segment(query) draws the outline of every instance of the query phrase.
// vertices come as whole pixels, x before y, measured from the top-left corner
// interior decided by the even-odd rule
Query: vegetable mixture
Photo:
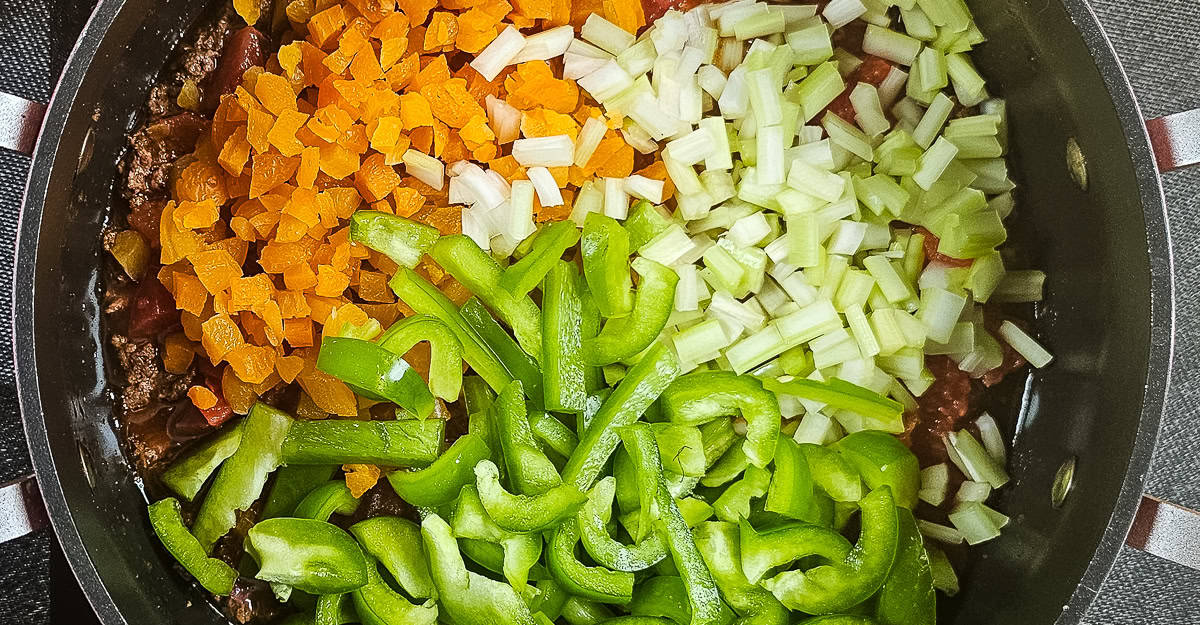
[[[223,18],[224,46],[201,38],[188,53],[216,48],[235,59],[182,78],[167,108],[183,111],[147,129],[180,145],[131,164],[130,229],[110,232],[105,244],[138,289],[129,309],[129,335],[113,338],[127,372],[155,360],[186,389],[185,408],[203,418],[151,485],[150,525],[178,564],[241,622],[500,625],[592,624],[923,625],[936,621],[936,590],[952,596],[959,582],[944,548],[993,540],[1010,520],[986,503],[1008,481],[1002,428],[969,398],[1027,363],[1043,368],[1052,357],[1002,305],[1040,301],[1044,274],[1009,270],[1000,251],[1014,202],[1008,174],[1005,101],[990,96],[968,53],[984,40],[962,0],[849,0],[783,5],[744,0],[679,9],[624,0],[292,0],[275,7],[237,0]],[[131,372],[122,399],[127,420],[149,403]],[[154,201],[155,176],[166,181],[162,201]]]

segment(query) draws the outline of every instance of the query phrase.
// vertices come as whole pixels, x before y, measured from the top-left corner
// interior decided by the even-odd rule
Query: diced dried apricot
[[[446,46],[453,45],[457,36],[459,29],[457,18],[454,13],[446,11],[437,11],[432,14],[424,36],[424,49],[428,51],[434,51]]]
[[[522,112],[521,131],[526,138],[562,135],[569,135],[573,141],[578,137],[579,126],[571,115],[561,113],[548,109],[539,107]]]
[[[407,88],[411,91],[422,91],[425,86],[444,83],[450,79],[450,73],[445,55],[440,54],[432,57],[422,57],[422,67],[410,82]]]
[[[209,293],[199,279],[194,275],[178,272],[174,273],[173,292],[178,309],[197,315],[201,315],[208,301]]]
[[[285,110],[281,112],[267,135],[269,143],[277,148],[282,155],[289,157],[296,156],[300,154],[304,147],[297,137],[297,133],[308,120],[309,116],[301,112]]]
[[[543,61],[529,61],[518,65],[516,70],[505,79],[505,87],[508,93],[507,102],[518,109],[526,110],[541,106],[563,113],[570,113],[575,110],[579,100],[579,90],[573,81],[564,80],[554,77],[549,65]]]
[[[336,41],[336,36],[346,24],[345,13],[340,5],[335,4],[329,8],[314,15],[309,20],[307,26],[310,41],[322,48],[328,47]]]
[[[486,116],[485,111],[466,90],[466,80],[459,78],[453,78],[440,83],[425,85],[420,91],[428,101],[433,116],[454,128],[462,128],[474,115]]]
[[[614,24],[622,28],[631,34],[637,34],[642,27],[646,25],[646,20],[643,7],[641,2],[630,2],[626,0],[602,0],[603,12],[603,17]]]
[[[251,171],[250,197],[255,199],[289,180],[298,168],[300,160],[298,157],[287,157],[269,152],[257,154],[253,157]]]
[[[303,369],[304,365],[304,359],[293,354],[288,356],[277,356],[276,361],[276,371],[285,383],[291,384]]]
[[[228,315],[218,314],[211,317],[202,324],[202,337],[201,342],[210,360],[214,364],[221,361],[232,350],[245,342],[241,330]]]
[[[272,347],[246,344],[241,344],[230,351],[225,357],[239,378],[251,384],[259,384],[266,380],[274,371],[274,365],[276,354]]]
[[[425,23],[430,11],[438,5],[437,0],[398,0],[399,9],[408,16],[411,26],[415,27]]]
[[[425,203],[425,197],[415,189],[405,186],[395,188],[392,194],[395,206],[395,214],[399,216],[406,217],[410,216],[417,212]]]
[[[379,467],[371,464],[347,464],[342,467],[345,473],[345,482],[348,489],[354,498],[360,498],[369,490],[377,484],[381,476],[381,471]]]
[[[274,286],[266,274],[259,274],[252,276],[235,279],[230,285],[230,311],[236,311],[252,310],[272,299],[274,292]]]
[[[208,292],[214,294],[229,288],[232,281],[242,277],[242,267],[226,249],[214,249],[193,253],[188,258],[200,281]]]
[[[187,394],[193,405],[200,410],[208,410],[216,406],[217,402],[217,396],[205,386],[195,385],[188,389]]]
[[[284,327],[284,338],[291,347],[305,347],[314,345],[314,331],[312,319],[305,317],[304,318],[284,319],[283,323]]]
[[[336,179],[343,179],[353,175],[359,167],[360,161],[359,154],[339,144],[333,143],[320,146],[320,168],[322,172]]]
[[[342,294],[349,285],[349,277],[327,265],[320,265],[317,269],[317,284],[314,290],[317,295],[325,297],[336,297]]]

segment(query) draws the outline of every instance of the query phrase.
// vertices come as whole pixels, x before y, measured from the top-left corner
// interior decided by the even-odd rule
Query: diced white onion
[[[607,130],[607,126],[601,117],[589,117],[581,129],[577,137],[573,159],[573,164],[579,167],[585,167],[602,140]]]
[[[404,152],[401,160],[405,165],[408,173],[436,190],[440,190],[445,186],[444,164],[438,159],[413,149],[409,149]]]
[[[536,60],[548,60],[563,55],[567,50],[574,38],[574,28],[569,25],[563,25],[536,33],[525,38],[524,46],[512,63],[521,63]]]
[[[581,28],[581,37],[587,41],[615,56],[634,44],[635,40],[634,36],[620,27],[605,19],[596,13],[591,13]]]
[[[489,94],[485,99],[485,103],[490,125],[496,135],[498,143],[503,144],[509,143],[519,138],[522,112],[505,101]]]
[[[515,27],[509,26],[470,61],[470,65],[484,77],[489,82],[495,79],[504,68],[512,64],[524,46],[525,38]]]
[[[569,135],[553,135],[553,136],[519,139],[513,142],[512,155],[517,162],[526,167],[542,166],[547,167],[558,167],[572,165],[574,157],[574,145]]]
[[[546,167],[532,167],[527,170],[528,179],[533,185],[540,203],[544,207],[558,206],[563,204],[563,198],[557,183],[552,175]]]
[[[648,201],[655,204],[661,204],[662,198],[665,187],[665,181],[654,179],[639,175],[632,175],[625,178],[623,185],[625,192],[637,198]]]
[[[623,220],[628,216],[629,202],[629,197],[624,188],[624,179],[608,177],[604,179],[604,214],[614,219]]]

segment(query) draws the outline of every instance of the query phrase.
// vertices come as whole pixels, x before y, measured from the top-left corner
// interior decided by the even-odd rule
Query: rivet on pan
[[[1088,188],[1088,181],[1087,162],[1075,137],[1070,137],[1067,142],[1066,147],[1066,155],[1067,165],[1072,178],[1080,189],[1086,191]]]
[[[1062,463],[1057,471],[1052,484],[1051,495],[1051,499],[1052,505],[1056,508],[1060,508],[1071,491],[1073,486],[1076,464],[1076,457],[1072,456]]]

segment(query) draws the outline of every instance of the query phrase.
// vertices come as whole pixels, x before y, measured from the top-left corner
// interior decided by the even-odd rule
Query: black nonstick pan
[[[1143,481],[1156,440],[1170,366],[1173,316],[1170,250],[1160,172],[1200,161],[1200,110],[1144,123],[1127,80],[1095,17],[1084,0],[979,0],[969,3],[989,41],[975,57],[997,93],[1008,99],[1020,209],[1011,237],[1031,265],[1048,271],[1047,300],[1037,311],[1036,327],[1058,357],[1056,365],[1033,375],[1009,418],[1014,434],[1011,470],[1015,479],[997,506],[1014,519],[1002,538],[981,547],[960,597],[948,606],[944,622],[976,625],[1078,623],[1124,542],[1200,569],[1200,515],[1143,496]],[[101,262],[100,232],[110,206],[116,164],[154,79],[174,47],[207,7],[192,0],[102,0],[83,31],[37,133],[41,110],[18,99],[0,98],[9,123],[0,130],[0,145],[32,151],[34,158],[20,227],[14,314],[19,395],[37,477],[0,489],[0,507],[9,506],[7,538],[39,526],[38,516],[26,520],[20,510],[39,511],[38,491],[72,568],[104,624],[219,623],[223,619],[183,577],[174,574],[147,526],[144,495],[121,450],[112,422],[97,294]],[[1068,488],[1065,499],[1052,497],[1054,484]]]

